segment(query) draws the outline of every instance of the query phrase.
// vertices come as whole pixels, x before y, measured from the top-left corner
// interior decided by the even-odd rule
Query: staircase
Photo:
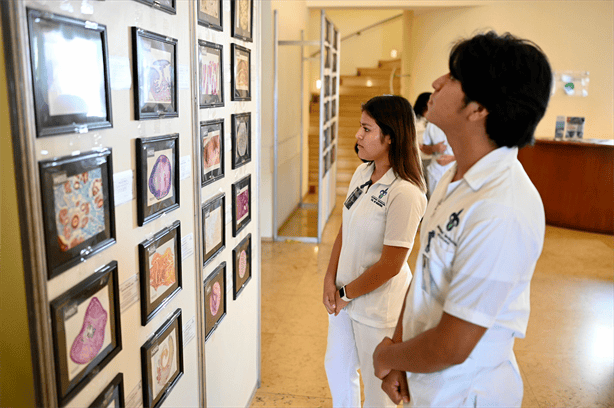
[[[361,110],[361,105],[366,102],[372,97],[385,94],[390,94],[390,75],[396,69],[393,85],[394,93],[399,95],[400,89],[400,73],[401,59],[379,61],[377,68],[359,68],[356,76],[340,76],[340,95],[338,127],[337,170],[336,190],[338,195],[346,196],[353,173],[357,167],[362,163],[355,153],[354,148],[356,140],[355,135],[359,127]],[[317,194],[318,178],[319,111],[319,99],[317,94],[311,97],[310,108],[309,149],[309,192]]]

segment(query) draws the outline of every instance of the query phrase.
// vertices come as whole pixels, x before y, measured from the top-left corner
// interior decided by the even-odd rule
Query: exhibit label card
[[[132,76],[129,59],[127,57],[113,56],[109,57],[111,80],[111,90],[129,90],[132,85]]]
[[[183,180],[189,178],[191,173],[191,158],[190,154],[185,156],[180,157],[180,180]]]
[[[190,73],[189,66],[185,64],[179,64],[178,67],[179,85],[179,89],[189,89],[190,85]]]
[[[196,335],[195,316],[191,316],[193,317],[184,325],[183,330],[183,347],[185,348],[187,344],[188,344],[194,339]]]
[[[129,278],[120,285],[120,308],[122,314],[131,306],[139,301],[139,286],[138,273]]]
[[[186,259],[194,254],[194,238],[192,233],[190,233],[190,234],[183,236],[181,240],[181,245],[182,261]]]
[[[143,408],[142,393],[142,381],[139,381],[137,384],[127,397],[126,400],[126,405],[125,403],[126,408]]]
[[[113,176],[114,188],[114,198],[116,207],[127,202],[130,202],[134,197],[133,187],[133,183],[134,175],[132,170],[127,170],[119,173],[115,173]]]

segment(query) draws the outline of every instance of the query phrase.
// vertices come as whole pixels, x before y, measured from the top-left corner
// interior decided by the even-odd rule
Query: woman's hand
[[[336,305],[335,316],[337,316],[340,312],[349,302],[347,302],[342,299],[341,298],[337,289],[335,292],[335,301]]]
[[[405,372],[396,370],[392,370],[383,380],[381,386],[382,390],[386,393],[395,404],[404,403],[409,403],[410,399],[406,374]]]
[[[324,282],[323,297],[323,303],[328,313],[331,314],[336,313],[336,297],[338,297],[337,289],[333,280],[325,278]]]
[[[394,344],[394,342],[389,337],[385,337],[376,348],[373,354],[374,373],[376,377],[380,379],[384,379],[391,371],[391,369],[383,367],[380,355],[385,349]]]

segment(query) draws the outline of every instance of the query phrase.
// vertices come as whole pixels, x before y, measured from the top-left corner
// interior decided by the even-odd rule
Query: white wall
[[[614,139],[613,96],[614,67],[612,50],[614,46],[614,1],[506,1],[480,7],[422,12],[415,12],[411,32],[411,64],[413,68],[407,96],[413,101],[419,93],[432,90],[431,83],[437,77],[448,72],[447,62],[452,43],[461,37],[466,37],[481,29],[494,29],[499,32],[508,31],[515,35],[532,40],[544,50],[554,70],[581,70],[590,72],[589,97],[569,97],[558,94],[552,97],[546,114],[537,128],[536,137],[553,138],[556,115],[586,116],[585,138]]]
[[[263,17],[263,44],[262,52],[263,64],[263,112],[270,108],[271,115],[265,113],[263,117],[262,162],[262,180],[261,203],[262,237],[273,237],[273,228],[279,228],[297,206],[302,195],[307,191],[307,145],[308,125],[307,121],[308,101],[306,93],[301,91],[300,84],[301,54],[299,46],[279,46],[278,51],[278,96],[279,100],[278,123],[278,148],[277,225],[273,227],[273,100],[273,19],[272,14],[274,10],[278,10],[278,40],[300,40],[301,30],[305,30],[305,39],[307,39],[308,12],[304,1],[274,1],[262,0],[263,12],[271,14]],[[304,133],[303,187],[302,192],[300,176],[301,171],[300,140],[301,125]],[[301,98],[303,98],[304,110],[304,123],[300,124]],[[305,73],[305,85],[309,82],[309,65],[304,63]]]

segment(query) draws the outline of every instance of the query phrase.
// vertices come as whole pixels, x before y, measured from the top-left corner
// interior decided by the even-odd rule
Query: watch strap
[[[346,287],[345,285],[339,289],[340,298],[345,301],[348,302],[349,302],[353,299],[351,299],[347,297]]]

